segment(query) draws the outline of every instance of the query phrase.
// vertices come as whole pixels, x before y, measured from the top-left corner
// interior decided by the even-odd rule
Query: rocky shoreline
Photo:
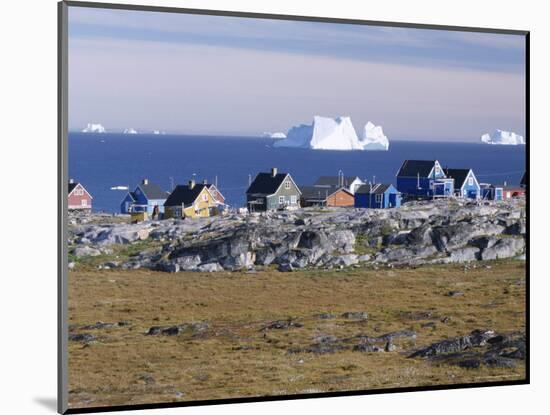
[[[168,272],[193,271],[207,272],[249,270],[275,265],[281,272],[307,268],[342,268],[354,266],[412,266],[437,263],[464,263],[509,258],[524,259],[526,230],[525,201],[519,199],[499,202],[471,202],[455,200],[444,200],[408,203],[397,209],[306,208],[302,210],[245,215],[236,215],[199,219],[151,221],[134,224],[127,223],[120,217],[102,214],[94,214],[83,216],[69,215],[69,252],[74,259],[69,265],[74,268],[81,259],[89,257],[108,258],[100,267],[105,269],[112,268],[134,269],[143,268]],[[126,257],[116,255],[117,247],[138,245],[140,251]]]

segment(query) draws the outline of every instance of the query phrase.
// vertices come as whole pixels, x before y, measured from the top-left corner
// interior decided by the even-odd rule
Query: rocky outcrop
[[[483,365],[488,366],[509,368],[514,366],[519,362],[525,359],[526,353],[526,341],[524,333],[498,334],[491,330],[474,330],[468,335],[454,338],[434,343],[427,347],[416,351],[408,356],[411,358],[423,358],[437,364],[447,364],[472,369],[481,367]]]
[[[168,272],[195,271],[205,272],[230,271],[275,265],[281,271],[291,271],[307,268],[342,268],[371,264],[416,265],[428,263],[458,263],[519,257],[524,254],[526,225],[524,200],[501,202],[476,202],[439,200],[426,202],[410,202],[397,209],[316,208],[241,216],[237,215],[191,220],[168,220],[130,224],[103,223],[99,220],[77,221],[70,226],[69,242],[77,257],[98,255],[113,245],[126,245],[144,241],[154,242],[155,249],[147,249],[116,266],[127,269],[146,268]]]

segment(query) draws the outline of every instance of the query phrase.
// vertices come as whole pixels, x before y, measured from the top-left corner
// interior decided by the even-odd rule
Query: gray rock
[[[212,272],[223,271],[223,267],[217,263],[206,263],[208,264],[203,264],[198,267],[197,270],[197,271],[204,272]]]
[[[100,255],[101,255],[101,251],[97,249],[93,248],[89,246],[84,246],[80,247],[81,246],[74,248],[73,254],[77,257],[85,257],[90,256],[94,257]]]
[[[347,312],[344,312],[342,315],[343,318],[350,319],[355,319],[364,320],[368,319],[368,313],[364,311],[351,311]]]
[[[278,271],[283,272],[290,272],[294,271],[294,267],[289,263],[283,263],[285,264],[280,264],[278,268]]]
[[[523,238],[516,238],[510,237],[508,238],[504,238],[499,240],[492,246],[482,250],[481,255],[481,260],[489,260],[509,258],[517,256],[522,254],[525,246],[525,242]]]

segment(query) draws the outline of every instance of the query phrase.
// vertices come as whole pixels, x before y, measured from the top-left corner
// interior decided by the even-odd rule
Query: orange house
[[[301,202],[301,206],[305,207],[309,206],[313,206],[354,207],[354,195],[348,190],[344,188],[335,189],[333,188],[323,188],[315,186],[300,186],[300,190],[302,191]]]

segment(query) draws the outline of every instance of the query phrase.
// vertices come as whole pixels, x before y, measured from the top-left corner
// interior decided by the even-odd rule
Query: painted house
[[[76,182],[70,178],[68,186],[68,210],[79,210],[90,211],[92,208],[92,201],[93,197],[91,195],[84,187],[81,183]]]
[[[399,207],[401,206],[401,193],[391,184],[380,184],[382,183],[373,185],[369,184],[361,186],[355,193],[354,198],[354,206],[357,208],[374,208],[379,209]]]
[[[503,187],[503,199],[512,199],[522,197],[526,196],[525,195],[525,188],[524,188],[520,186],[507,186]]]
[[[151,216],[156,206],[159,213],[164,213],[164,204],[168,196],[168,192],[166,192],[159,186],[148,181],[148,179],[143,179],[141,184],[137,185],[133,192],[128,192],[120,204],[120,213],[146,212]]]
[[[443,169],[447,177],[454,179],[454,192],[455,196],[463,198],[474,199],[479,199],[481,196],[481,188],[479,183],[472,169]]]
[[[208,184],[196,184],[194,180],[190,180],[188,185],[178,185],[167,198],[164,204],[164,218],[194,218],[214,216],[218,214],[218,203],[210,191]]]
[[[355,192],[360,186],[366,183],[357,176],[347,176],[340,175],[336,176],[320,176],[313,186],[316,187],[334,189],[344,188],[352,194],[356,193]]]
[[[272,210],[300,208],[300,202],[301,192],[289,173],[278,173],[277,168],[273,168],[270,173],[259,173],[246,191],[247,199],[247,207],[250,212],[259,212]]]
[[[491,184],[487,183],[481,183],[480,186],[481,198],[485,200],[494,200],[496,201],[503,200],[503,187],[495,186]]]
[[[204,180],[203,184],[207,185],[208,190],[209,190],[217,204],[221,206],[225,206],[225,198],[218,188],[213,184],[209,184],[205,181]]]
[[[350,206],[354,206],[354,196],[350,191],[345,188],[325,188],[313,186],[300,186],[301,196],[300,202],[302,207],[317,206],[338,206],[343,207]]]
[[[409,198],[424,198],[449,197],[453,195],[454,189],[454,180],[447,177],[443,169],[437,160],[405,160],[402,165],[397,174],[397,190],[405,196]]]

